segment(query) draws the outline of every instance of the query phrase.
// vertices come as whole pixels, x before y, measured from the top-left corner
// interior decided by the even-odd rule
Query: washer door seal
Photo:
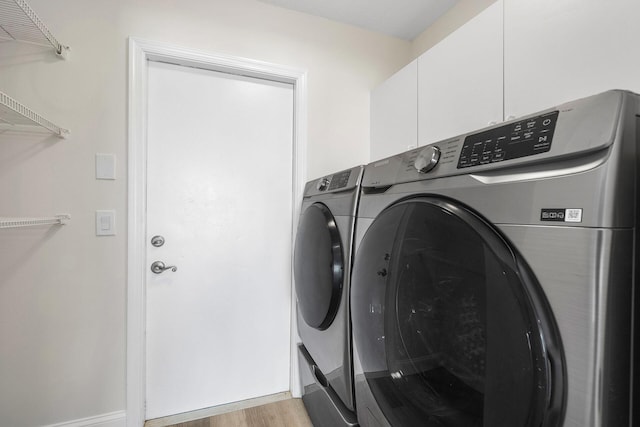
[[[340,236],[335,220],[329,209],[323,203],[315,203],[305,210],[301,218],[296,238],[294,257],[294,277],[299,310],[306,324],[315,329],[324,330],[330,326],[334,319],[339,307],[343,284],[344,267],[343,252]]]

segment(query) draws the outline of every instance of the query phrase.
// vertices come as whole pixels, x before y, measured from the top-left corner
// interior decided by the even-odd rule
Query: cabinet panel
[[[417,60],[414,60],[371,92],[371,146],[370,157],[372,161],[402,152],[417,145]]]
[[[498,0],[482,12],[418,58],[418,137],[419,145],[423,145],[482,127],[493,121],[502,121],[503,115],[503,0]]]
[[[610,89],[627,89],[640,92],[640,57],[637,53],[637,43],[640,38],[640,2],[636,0],[539,0],[535,1],[519,0],[505,0],[505,116],[520,116],[567,101],[601,92]]]

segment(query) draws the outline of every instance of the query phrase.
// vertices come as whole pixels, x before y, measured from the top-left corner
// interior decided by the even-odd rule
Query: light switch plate
[[[96,210],[96,236],[107,236],[116,234],[115,229],[115,210]]]
[[[96,179],[116,180],[115,171],[115,167],[116,159],[114,154],[106,154],[96,153]]]

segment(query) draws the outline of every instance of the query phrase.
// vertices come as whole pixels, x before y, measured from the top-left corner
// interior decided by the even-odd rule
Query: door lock
[[[169,269],[173,272],[177,272],[177,267],[175,266],[165,266],[165,263],[161,261],[156,261],[152,263],[151,267],[151,271],[156,274],[160,274]]]
[[[165,242],[165,240],[163,236],[157,235],[152,237],[151,242],[152,246],[157,247],[162,247]]]

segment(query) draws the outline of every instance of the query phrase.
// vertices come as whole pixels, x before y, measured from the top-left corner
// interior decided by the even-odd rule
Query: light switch
[[[98,153],[96,156],[96,179],[115,180],[115,167],[116,159],[114,154],[102,154]]]
[[[96,213],[96,235],[99,236],[115,235],[115,210],[97,210]]]

